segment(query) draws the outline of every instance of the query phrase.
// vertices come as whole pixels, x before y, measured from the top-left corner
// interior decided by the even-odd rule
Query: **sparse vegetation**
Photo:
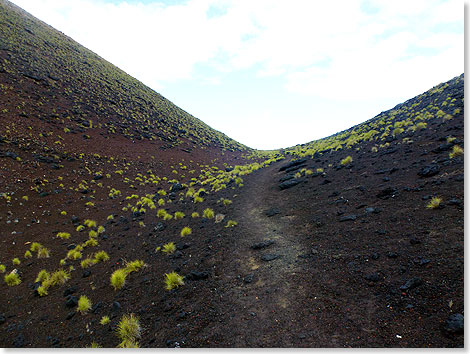
[[[176,248],[175,244],[172,242],[171,242],[164,245],[163,246],[162,252],[169,254],[171,254],[175,252]]]
[[[77,311],[81,313],[82,315],[85,314],[91,309],[92,305],[91,301],[84,295],[81,295],[78,301]]]
[[[346,165],[350,165],[348,164],[352,163],[353,160],[351,156],[348,156],[342,160],[341,161],[341,165],[345,166]]]
[[[110,279],[111,283],[115,290],[119,290],[120,289],[124,286],[125,282],[128,272],[124,269],[116,269],[112,274]]]
[[[429,203],[428,203],[426,207],[429,209],[436,209],[441,207],[441,205],[442,199],[437,197],[433,197]]]
[[[165,274],[165,280],[166,288],[167,290],[171,290],[180,286],[184,285],[183,277],[178,274],[175,272],[170,272],[172,273]]]
[[[121,342],[117,347],[124,348],[138,348],[138,344],[137,339],[140,338],[142,329],[141,328],[139,320],[133,313],[129,315],[123,315],[117,327],[116,331],[119,338]]]
[[[9,286],[15,286],[20,284],[21,282],[21,280],[18,274],[16,269],[13,270],[13,271],[8,274],[4,276],[5,283]]]
[[[451,159],[464,154],[464,150],[459,146],[458,145],[454,145],[452,150],[453,151],[449,153],[449,156]]]
[[[203,217],[204,217],[209,219],[214,218],[215,214],[213,210],[210,208],[206,208],[203,212]]]
[[[187,227],[184,227],[181,231],[180,235],[183,237],[190,235],[192,232],[191,228]]]

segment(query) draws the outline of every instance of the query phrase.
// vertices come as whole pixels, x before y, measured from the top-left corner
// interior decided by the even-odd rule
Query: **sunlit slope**
[[[392,109],[381,113],[369,120],[344,131],[335,134],[329,137],[286,149],[286,151],[296,155],[305,156],[334,150],[359,148],[361,142],[375,142],[376,148],[380,148],[395,140],[401,140],[405,143],[413,137],[419,130],[427,128],[427,121],[437,118],[442,120],[442,127],[445,128],[445,121],[456,118],[463,119],[464,109],[464,73],[462,75],[440,84],[422,94],[396,106]]]
[[[7,124],[2,124],[0,134],[8,138],[21,136],[49,144],[55,144],[55,149],[67,144],[67,135],[79,134],[81,139],[87,140],[97,135],[97,139],[112,139],[118,136],[133,141],[152,141],[164,149],[180,148],[189,150],[208,148],[235,151],[245,151],[249,149],[210,127],[173,104],[162,96],[100,57],[63,34],[25,12],[16,6],[4,0],[0,0],[0,89],[2,97],[2,106],[0,110],[0,119],[14,123],[6,129]],[[38,134],[37,129],[44,130],[44,136]],[[93,142],[87,141],[88,146]]]

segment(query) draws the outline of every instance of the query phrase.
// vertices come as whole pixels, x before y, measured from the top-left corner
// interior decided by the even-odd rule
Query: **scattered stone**
[[[78,304],[78,299],[77,297],[72,295],[68,295],[66,298],[66,302],[65,305],[70,308],[76,307]]]
[[[114,301],[112,305],[112,309],[113,311],[117,311],[121,309],[121,305],[118,301]]]
[[[431,177],[438,174],[440,171],[440,169],[439,165],[435,164],[430,164],[432,165],[424,166],[418,173],[418,175],[421,177]]]
[[[182,258],[183,254],[181,251],[178,251],[174,252],[171,256],[172,259],[177,259]]]
[[[6,319],[4,314],[2,314],[4,313],[0,314],[0,325],[6,322]]]
[[[421,242],[420,240],[415,237],[412,237],[410,240],[410,244],[415,245],[420,244]]]
[[[445,152],[446,151],[450,150],[452,148],[454,144],[452,143],[445,143],[438,146],[438,147],[432,150],[432,152],[437,153]]]
[[[271,217],[280,213],[280,209],[275,207],[271,208],[266,211],[265,210],[265,215],[269,217]]]
[[[245,275],[244,282],[246,284],[248,284],[252,282],[254,278],[254,274],[252,273],[248,274],[246,277]]]
[[[461,208],[462,210],[463,206],[462,200],[455,198],[450,199],[447,203],[447,204],[452,206],[453,205],[457,206],[460,210]]]
[[[76,292],[77,290],[77,288],[75,287],[70,287],[68,288],[64,291],[63,296],[66,297]]]
[[[191,271],[185,278],[189,280],[197,281],[200,280],[204,280],[208,278],[209,277],[209,273],[206,271],[198,272],[200,271]]]
[[[399,255],[399,254],[395,252],[390,251],[387,253],[387,257],[390,258],[394,259],[398,257]]]
[[[89,277],[91,275],[91,271],[89,270],[84,270],[82,274],[82,277],[85,278]]]
[[[15,337],[15,338],[13,342],[13,346],[17,348],[21,348],[25,346],[25,339],[23,334],[21,333]]]
[[[275,243],[274,242],[273,240],[266,240],[255,244],[251,246],[251,249],[255,250],[259,250],[267,247]]]
[[[342,216],[339,220],[340,222],[351,221],[355,221],[357,218],[357,216],[353,214],[349,215]]]
[[[305,158],[302,159],[294,160],[286,164],[279,169],[280,172],[285,170],[294,166],[297,166],[306,163],[307,159]]]
[[[320,185],[325,185],[331,183],[332,183],[332,181],[327,179],[324,179]]]
[[[76,248],[76,244],[74,243],[72,243],[67,246],[67,250],[72,250]]]
[[[50,336],[49,335],[46,339],[51,345],[56,346],[60,343],[60,340],[57,338]]]
[[[378,192],[376,196],[381,199],[386,199],[390,197],[394,197],[398,194],[398,190],[396,188],[390,187],[388,187]]]
[[[450,334],[463,334],[464,332],[464,317],[462,314],[458,313],[459,314],[454,314],[450,315],[446,321],[444,328],[445,332],[449,333]]]
[[[280,255],[270,254],[266,254],[261,257],[262,262],[263,261],[264,261],[268,262],[276,259],[281,257]]]
[[[417,277],[410,279],[405,283],[405,284],[400,287],[400,291],[401,290],[405,291],[410,290],[419,286],[423,283],[421,279]]]
[[[75,316],[76,312],[77,311],[72,311],[68,313],[66,317],[66,320],[70,320],[71,319]]]
[[[383,209],[371,207],[367,207],[366,209],[365,207],[365,213],[368,214],[379,214],[382,210]]]
[[[166,225],[160,222],[159,221],[155,227],[154,226],[154,231],[159,232],[159,231],[163,231],[166,227]]]
[[[290,180],[280,183],[279,186],[280,190],[284,190],[292,187],[300,183],[302,181],[299,179],[292,179],[294,180]]]
[[[103,304],[101,301],[99,302],[94,305],[93,306],[91,310],[92,313],[95,314],[99,313],[101,310],[103,306]]]
[[[378,282],[380,280],[380,276],[376,271],[375,273],[367,274],[364,277],[365,280],[372,282]]]

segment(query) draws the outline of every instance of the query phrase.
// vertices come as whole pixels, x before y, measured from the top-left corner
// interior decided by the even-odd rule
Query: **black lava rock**
[[[398,190],[396,188],[390,187],[388,187],[378,192],[376,196],[381,199],[387,199],[387,198],[396,196],[398,194]]]
[[[65,303],[67,307],[72,308],[77,306],[78,304],[78,299],[77,297],[72,295],[68,295],[66,299],[66,303]]]
[[[290,180],[280,183],[279,186],[280,190],[284,190],[292,187],[300,183],[302,181],[298,179],[292,179],[294,180]]]
[[[364,276],[364,279],[368,281],[374,282],[378,282],[380,279],[380,275],[377,273],[370,273],[372,274],[368,274]]]
[[[453,314],[447,319],[444,327],[444,331],[450,334],[463,334],[464,332],[464,316],[461,314]]]
[[[435,164],[430,164],[432,165],[424,166],[418,173],[418,175],[421,177],[431,177],[438,174],[440,172],[440,168],[439,165]]]
[[[264,261],[268,262],[276,259],[281,257],[280,255],[272,254],[266,254],[261,257],[262,262],[263,261]]]
[[[339,220],[340,222],[351,221],[353,221],[357,219],[357,216],[353,214],[349,215],[342,216]]]
[[[245,275],[244,282],[244,283],[248,284],[252,282],[254,277],[254,275],[252,272],[250,275],[249,273],[246,277]]]
[[[285,170],[294,166],[300,165],[306,163],[307,159],[305,158],[302,159],[294,160],[286,164],[279,169],[279,171],[285,171]]]
[[[266,211],[265,210],[265,215],[269,217],[271,217],[280,213],[280,209],[275,207],[271,208]]]
[[[405,284],[400,287],[400,290],[404,290],[405,291],[410,290],[419,286],[423,283],[421,279],[417,277],[410,279],[405,283]]]
[[[266,240],[255,244],[251,246],[251,249],[255,250],[259,250],[267,247],[275,243],[271,240]]]
[[[25,339],[23,334],[21,333],[15,337],[15,338],[13,342],[13,346],[17,348],[21,348],[25,346]]]
[[[194,281],[207,279],[209,277],[209,273],[206,271],[198,272],[200,271],[191,271],[185,278],[189,280],[193,280]]]
[[[112,309],[113,311],[117,311],[121,309],[121,304],[119,302],[115,301],[114,301],[112,305]]]

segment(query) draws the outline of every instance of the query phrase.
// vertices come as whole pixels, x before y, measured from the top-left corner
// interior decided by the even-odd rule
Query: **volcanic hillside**
[[[464,78],[463,74],[357,126],[324,139],[277,151],[255,151],[216,131],[90,51],[5,0],[0,1],[0,263],[2,300],[0,304],[0,346],[9,347],[463,347],[464,188]]]

